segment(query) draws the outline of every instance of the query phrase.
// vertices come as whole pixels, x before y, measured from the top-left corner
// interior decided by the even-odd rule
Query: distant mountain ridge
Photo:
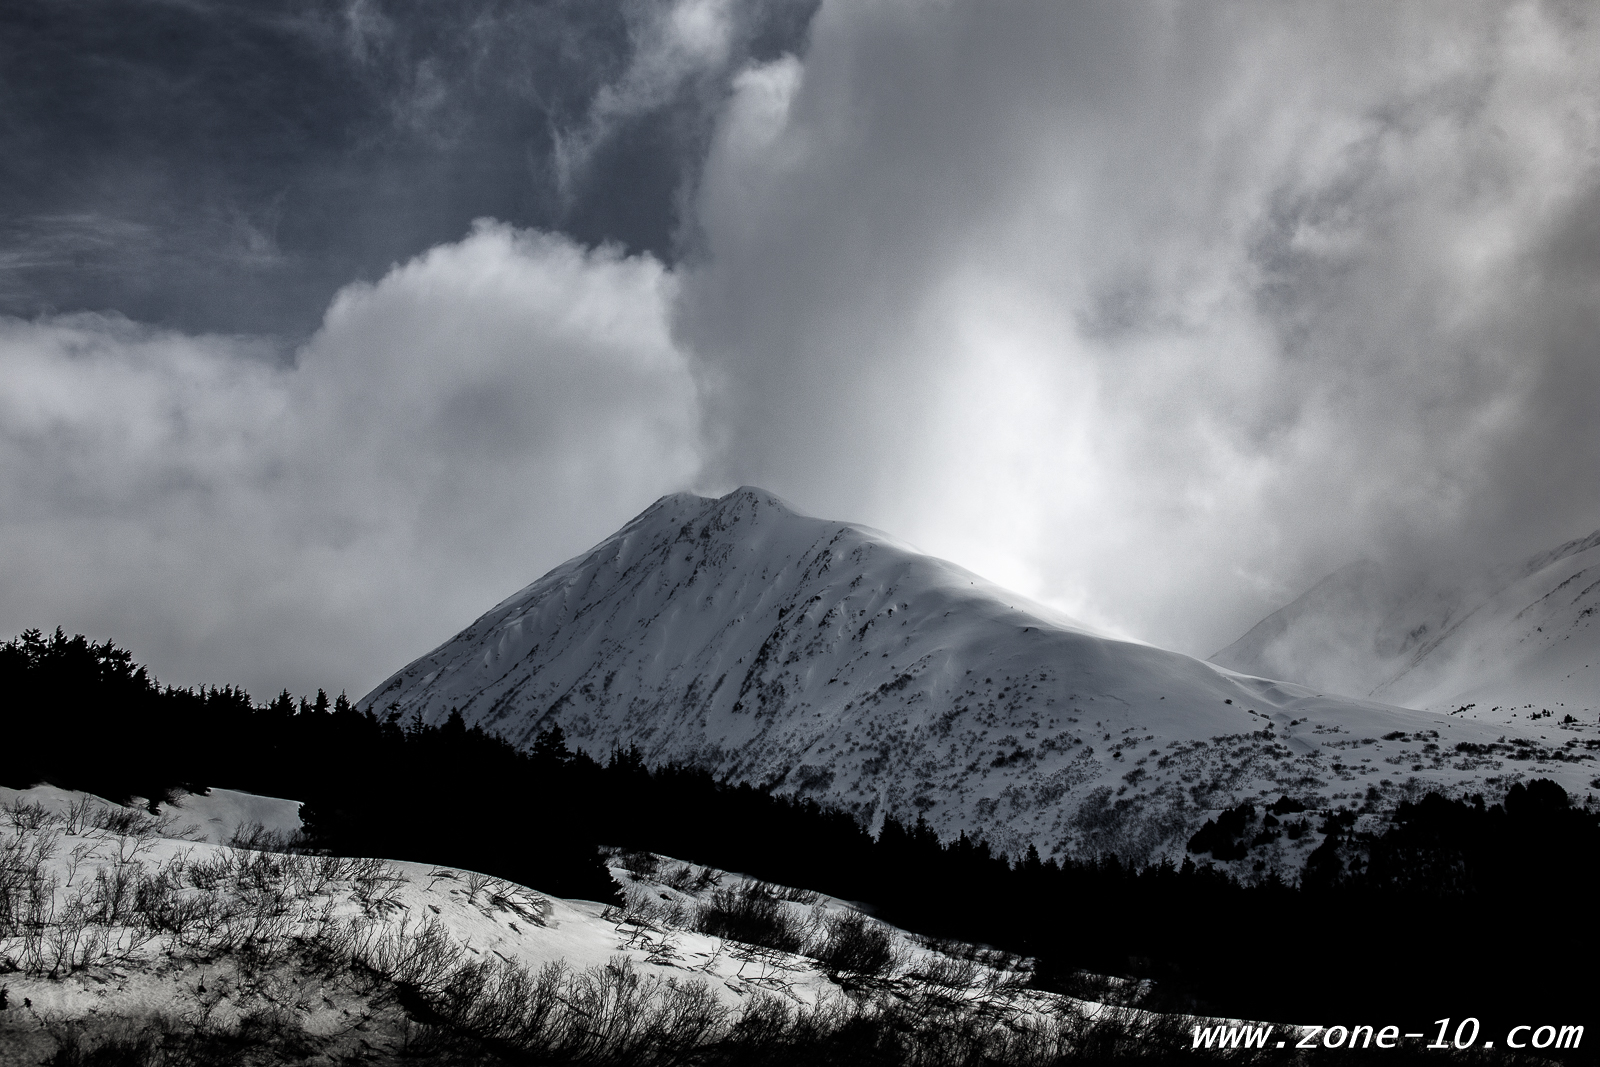
[[[1355,693],[1394,704],[1444,711],[1475,704],[1480,718],[1500,708],[1507,723],[1513,713],[1548,708],[1591,717],[1600,709],[1600,627],[1595,624],[1600,605],[1600,530],[1491,573],[1474,584],[1398,578],[1370,561],[1336,571],[1211,658],[1229,669],[1295,679],[1307,685]]]
[[[637,745],[652,764],[679,759],[848,809],[871,826],[890,813],[909,822],[922,815],[944,839],[966,831],[1015,856],[1032,843],[1043,855],[1110,851],[1136,860],[1181,853],[1189,832],[1211,812],[1264,791],[1349,796],[1401,787],[1343,751],[1388,732],[1442,730],[1489,744],[1496,737],[1463,723],[1241,675],[1178,653],[1108,638],[868,527],[802,516],[768,492],[746,486],[717,500],[683,493],[662,498],[611,537],[514,594],[443,645],[396,673],[359,703],[438,723],[457,708],[466,720],[524,745],[558,722],[571,742],[602,759],[613,746]],[[1463,773],[1429,758],[1423,772],[1454,784]]]

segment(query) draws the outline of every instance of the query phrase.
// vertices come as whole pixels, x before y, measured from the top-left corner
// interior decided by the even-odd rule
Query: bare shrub
[[[783,886],[772,886],[773,893],[780,899],[809,907],[816,905],[821,900],[821,894],[812,890]]]
[[[411,916],[402,917],[399,926],[381,930],[369,926],[357,934],[353,948],[356,960],[389,979],[427,994],[440,995],[464,953],[463,948],[455,944],[440,920],[431,917],[413,927]]]
[[[984,984],[985,972],[973,959],[952,958],[944,955],[934,954],[927,957],[909,977],[924,985],[963,993],[977,989]]]
[[[95,808],[87,817],[87,826],[115,835],[142,838],[153,836],[163,828],[163,821],[143,810],[112,805],[106,805]]]
[[[489,875],[469,870],[465,875],[465,883],[467,888],[469,901],[473,899],[488,886],[494,879]]]
[[[399,908],[398,897],[400,884],[406,880],[399,871],[381,860],[361,858],[347,861],[344,872],[346,877],[354,883],[354,895],[368,915],[380,915],[390,908]]]
[[[635,850],[622,853],[619,860],[621,866],[636,877],[642,880],[651,880],[656,873],[659,866],[659,860],[657,856],[649,852]]]
[[[703,933],[792,953],[798,952],[805,943],[804,925],[793,918],[768,883],[749,881],[738,886],[714,890],[709,904],[701,905],[694,927]]]
[[[682,864],[661,879],[662,884],[679,891],[687,891],[694,883],[695,875],[693,867],[688,864]]]
[[[290,853],[305,847],[304,835],[298,832],[292,833],[267,828],[259,821],[242,823],[234,829],[225,843],[232,848],[249,851],[280,853]]]
[[[545,926],[552,907],[548,900],[512,883],[497,879],[489,887],[489,908],[493,911],[505,911],[534,925]]]
[[[572,975],[564,960],[547,963],[536,975],[525,967],[474,963],[454,975],[439,1000],[436,1010],[453,1024],[479,1037],[546,1057],[569,1043],[576,1020],[571,1011],[567,991]]]
[[[689,1052],[715,1034],[728,1013],[701,982],[668,985],[655,978],[638,975],[627,957],[614,957],[609,963],[574,975],[565,992],[570,1010],[584,1020],[585,1025],[571,1027],[568,1047],[558,1050],[571,1058],[632,1064],[667,1064],[681,1062]]]
[[[150,1023],[139,1025],[131,1020],[121,1020],[97,1026],[88,1020],[74,1020],[69,1022],[54,1022],[49,1027],[50,1034],[56,1045],[56,1050],[46,1063],[52,1067],[99,1067],[103,1065],[126,1065],[137,1067],[158,1062],[157,1049],[166,1027]]]
[[[63,821],[61,817],[51,813],[40,803],[27,803],[19,796],[3,809],[13,829],[19,833],[44,831]]]
[[[234,856],[224,852],[189,863],[186,869],[187,879],[195,888],[206,891],[214,891],[231,879],[235,868]]]
[[[241,1062],[241,1052],[249,1051],[243,1062],[256,1063],[304,1062],[305,1057],[326,1040],[309,1036],[294,1016],[281,1008],[266,1007],[244,1013],[236,1020],[223,1025],[208,1018],[200,1020],[181,1019],[162,1014],[142,1019],[109,1019],[92,1015],[88,1018],[52,1019],[45,1026],[56,1047],[52,1056],[43,1062],[51,1067],[184,1067]]]
[[[63,830],[69,836],[76,836],[92,825],[91,817],[94,804],[92,798],[86,794],[76,798],[70,803],[67,811],[63,817]]]
[[[892,937],[884,927],[858,912],[850,912],[822,917],[818,939],[807,949],[807,953],[833,975],[847,974],[859,977],[885,977],[897,967],[899,957]]]

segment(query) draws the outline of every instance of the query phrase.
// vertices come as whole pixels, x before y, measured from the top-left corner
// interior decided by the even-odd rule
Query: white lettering
[[[1272,1026],[1258,1028],[1244,1027],[1243,1048],[1249,1048],[1254,1047],[1265,1048],[1272,1031]]]

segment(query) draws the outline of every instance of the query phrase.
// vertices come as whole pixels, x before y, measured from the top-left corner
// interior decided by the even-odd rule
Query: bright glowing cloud
[[[1569,235],[1592,232],[1599,195],[1597,32],[1564,9],[1534,5],[1362,6],[919,4],[824,4],[803,57],[753,69],[734,85],[696,203],[704,258],[684,284],[679,327],[705,369],[713,425],[728,438],[707,476],[722,485],[756,481],[820,513],[869,520],[1101,624],[1204,655],[1325,572],[1363,554],[1512,554],[1560,541],[1600,522],[1590,484],[1600,464],[1600,432],[1577,409],[1596,403],[1598,253]],[[1555,380],[1576,387],[1568,404],[1548,392]]]

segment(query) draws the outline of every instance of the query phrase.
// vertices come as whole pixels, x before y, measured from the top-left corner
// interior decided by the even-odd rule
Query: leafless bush
[[[195,888],[206,891],[214,891],[231,880],[235,867],[235,861],[232,853],[221,852],[190,862],[186,869],[187,878]]]
[[[579,1021],[572,1011],[568,989],[573,979],[570,970],[562,960],[546,964],[536,975],[525,967],[474,962],[458,969],[440,993],[434,1010],[455,1025],[479,1037],[528,1052],[548,1056],[571,1043],[572,1030]]]
[[[646,880],[653,878],[659,866],[659,859],[653,853],[635,850],[622,853],[619,859],[621,866],[639,879]]]
[[[939,954],[931,954],[908,976],[924,985],[963,993],[980,988],[985,982],[985,971],[972,959],[954,958]]]
[[[237,953],[259,961],[277,958],[310,937],[331,935],[333,895],[343,888],[370,910],[382,911],[398,891],[403,876],[382,861],[351,861],[331,857],[224,849],[197,857],[189,852],[153,866],[137,858],[155,845],[153,838],[116,834],[99,826],[84,830],[95,843],[77,846],[68,864],[69,884],[63,888],[49,866],[63,831],[24,806],[20,823],[44,829],[0,832],[0,968],[59,975],[98,964],[129,959],[158,937],[166,939],[169,949],[204,954]],[[71,882],[96,847],[102,855],[92,877],[74,890]],[[110,827],[147,831],[152,823],[135,811],[136,820],[106,820]]]
[[[551,1050],[566,1058],[596,1062],[649,1065],[682,1063],[691,1051],[720,1035],[729,1013],[701,982],[668,985],[656,978],[640,976],[626,957],[615,957],[606,965],[574,974],[564,990],[569,1008],[585,1025],[567,1027],[565,1047]]]
[[[689,864],[682,864],[661,879],[662,884],[679,891],[687,891],[694,883],[695,873],[693,867]]]
[[[94,803],[93,799],[87,795],[83,795],[76,798],[69,804],[68,809],[63,818],[64,832],[69,836],[76,836],[92,824],[91,819]]]
[[[187,942],[195,925],[215,902],[207,893],[183,893],[183,868],[181,862],[162,866],[154,875],[141,880],[135,893],[133,906],[141,921],[152,931],[172,936],[179,944]]]
[[[489,875],[473,871],[464,872],[464,879],[468,894],[468,899],[472,900],[490,884],[494,879]]]
[[[385,929],[369,926],[356,936],[354,950],[356,960],[389,979],[427,994],[440,995],[464,953],[463,948],[453,942],[443,924],[436,918],[430,918],[414,926],[409,915],[402,918],[398,926]]]
[[[709,903],[701,906],[694,927],[703,933],[792,953],[800,951],[806,940],[804,925],[791,915],[767,883],[751,881],[738,886],[715,890]]]
[[[70,887],[76,879],[78,869],[83,862],[98,851],[99,843],[86,841],[75,845],[69,854],[67,860],[68,876],[66,885]]]
[[[806,950],[806,954],[816,960],[831,974],[870,978],[887,977],[901,962],[893,938],[883,926],[852,910],[842,914],[825,916],[821,919],[815,940]]]
[[[21,833],[47,830],[63,821],[60,816],[52,814],[40,803],[28,803],[19,797],[3,808],[14,831]]]
[[[12,830],[0,834],[0,970],[39,970],[47,952],[45,940],[49,922],[54,915],[58,879],[46,867],[59,848],[61,834],[56,821],[38,806],[15,804],[6,809],[11,816]]]
[[[381,860],[362,858],[347,861],[345,874],[354,884],[354,895],[368,915],[381,916],[387,909],[399,907],[398,901],[399,887],[405,880],[398,870]]]
[[[154,850],[155,838],[142,836],[111,836],[109,846],[114,862],[119,865],[127,865],[137,862],[140,857]]]
[[[534,925],[544,926],[552,906],[548,900],[511,883],[496,878],[488,888],[488,906],[491,911],[505,911]]]
[[[775,885],[769,886],[774,895],[780,899],[799,904],[806,907],[811,907],[817,904],[821,898],[821,894],[815,891],[799,888]]]
[[[291,833],[267,828],[259,821],[242,823],[231,833],[225,843],[232,848],[249,851],[279,853],[290,853],[302,849],[305,844],[304,835],[298,832]]]
[[[333,856],[295,855],[285,868],[295,884],[297,894],[308,899],[324,895],[334,883],[341,880],[347,861]]]
[[[146,838],[156,835],[164,826],[163,820],[143,810],[112,805],[101,805],[87,815],[87,826],[117,835],[138,838]]]
[[[303,1062],[317,1045],[329,1042],[307,1034],[295,1017],[279,1008],[265,1007],[245,1013],[230,1023],[179,1018],[160,1013],[143,1019],[89,1017],[50,1019],[45,1026],[57,1048],[45,1063],[53,1067],[186,1067],[239,1062],[241,1050],[249,1050],[248,1062],[269,1063]]]

